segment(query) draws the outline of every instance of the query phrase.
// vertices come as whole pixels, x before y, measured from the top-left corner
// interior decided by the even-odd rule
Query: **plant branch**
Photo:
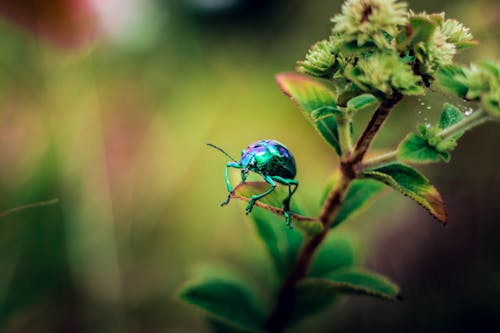
[[[392,96],[382,102],[378,108],[375,111],[367,126],[360,137],[355,146],[353,156],[350,162],[353,164],[357,164],[362,161],[372,142],[375,136],[378,132],[388,116],[396,104],[403,98],[402,94],[398,92],[394,92]]]
[[[255,201],[255,206],[259,207],[272,212],[279,215],[284,215],[284,210],[258,201]],[[313,217],[296,214],[292,212],[291,211],[290,216],[294,219],[300,221],[318,221],[318,217]],[[237,199],[242,201],[249,202],[250,198],[242,196],[232,193],[234,194],[231,194],[231,198]]]
[[[330,193],[326,201],[318,218],[324,226],[322,232],[304,242],[298,256],[297,261],[286,279],[283,283],[278,294],[277,301],[272,311],[266,324],[266,327],[269,332],[281,332],[284,328],[294,305],[296,296],[295,287],[298,281],[306,276],[315,253],[319,246],[327,235],[330,226],[333,221],[333,217],[340,207],[343,199],[352,180],[352,178],[345,177],[342,173],[338,184]]]
[[[388,152],[367,160],[362,163],[361,165],[361,169],[370,169],[385,165],[393,162],[396,160],[398,151],[396,148],[395,150]]]
[[[13,213],[21,211],[27,209],[38,207],[46,206],[50,205],[55,204],[60,201],[56,198],[48,200],[32,203],[16,207],[0,212],[0,218],[6,217],[7,216]]]
[[[438,133],[439,137],[445,138],[454,134],[461,131],[466,131],[491,119],[488,113],[482,109],[480,109],[467,116],[462,120],[454,125],[449,127]]]
[[[347,116],[339,116],[335,117],[337,122],[339,138],[342,156],[346,158],[351,155],[353,147],[351,132],[351,117],[346,115]]]
[[[396,92],[390,97],[382,102],[375,112],[357,143],[352,154],[348,156],[343,156],[340,167],[341,171],[341,175],[339,180],[335,187],[331,190],[318,216],[318,220],[323,224],[323,228],[322,232],[306,240],[303,244],[295,264],[279,290],[276,303],[270,314],[266,323],[266,328],[269,332],[278,333],[283,331],[294,306],[296,299],[296,286],[299,281],[307,275],[314,256],[318,248],[325,238],[328,232],[336,214],[341,206],[346,193],[353,179],[357,178],[357,171],[375,136],[394,107],[403,97],[402,93]]]

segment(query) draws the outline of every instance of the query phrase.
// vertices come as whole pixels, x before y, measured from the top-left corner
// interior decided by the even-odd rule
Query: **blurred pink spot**
[[[0,0],[0,14],[5,15],[16,23],[26,28],[34,34],[49,40],[59,46],[65,48],[78,48],[86,46],[97,37],[98,27],[98,20],[96,11],[92,0],[52,0],[48,1],[32,0]]]

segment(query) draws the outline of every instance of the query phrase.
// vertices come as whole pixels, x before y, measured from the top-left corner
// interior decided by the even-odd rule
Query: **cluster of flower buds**
[[[435,73],[444,66],[451,64],[457,51],[476,44],[468,28],[453,19],[445,19],[444,13],[435,14],[417,13],[408,10],[405,3],[394,0],[348,0],[343,4],[342,13],[331,18],[334,25],[331,35],[326,39],[314,44],[307,53],[305,60],[298,62],[298,71],[312,76],[333,79],[340,87],[352,82],[359,93],[368,92],[383,98],[397,92],[405,94],[420,95],[424,93],[424,87],[429,86],[434,79]]]

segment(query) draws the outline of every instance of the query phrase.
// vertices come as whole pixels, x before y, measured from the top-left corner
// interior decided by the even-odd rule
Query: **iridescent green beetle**
[[[283,210],[287,226],[292,227],[291,221],[290,202],[292,196],[298,188],[298,181],[294,179],[296,175],[296,165],[294,157],[284,145],[274,140],[260,140],[249,145],[246,150],[242,150],[241,158],[238,162],[222,149],[212,144],[208,145],[222,152],[234,162],[227,162],[225,172],[225,176],[228,192],[228,197],[220,204],[223,206],[229,203],[233,190],[228,175],[228,171],[229,167],[241,169],[241,175],[242,183],[244,183],[249,172],[252,171],[263,177],[265,181],[272,186],[265,192],[251,197],[246,209],[246,215],[251,212],[257,200],[261,199],[276,189],[276,182],[288,186],[288,196],[283,201]]]

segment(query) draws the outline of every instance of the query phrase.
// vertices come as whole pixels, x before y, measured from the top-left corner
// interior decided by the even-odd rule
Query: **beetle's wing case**
[[[254,169],[254,171],[261,172],[271,175],[281,176],[287,178],[294,178],[296,174],[296,166],[294,157],[284,145],[275,140],[259,140],[249,145],[242,155],[241,162],[242,167],[249,167]]]
[[[278,151],[281,158],[280,160],[282,167],[286,169],[291,173],[291,177],[288,178],[294,178],[296,174],[296,164],[294,156],[291,153],[286,146],[275,140],[268,140],[270,144],[271,145],[275,147]]]

